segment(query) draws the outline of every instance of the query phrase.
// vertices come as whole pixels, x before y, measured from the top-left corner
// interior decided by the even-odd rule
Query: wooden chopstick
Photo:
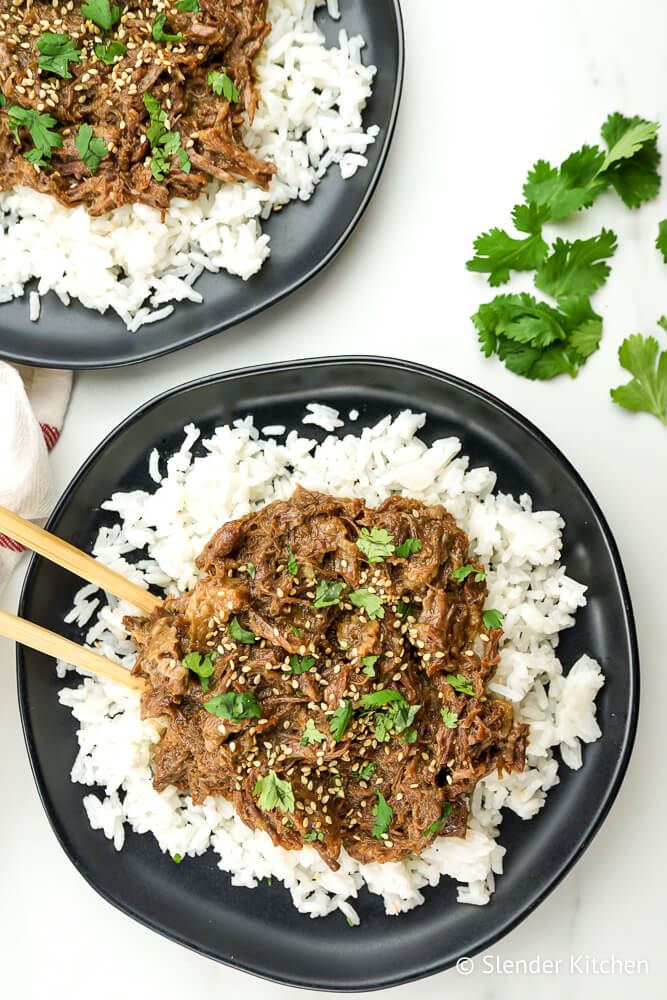
[[[127,601],[135,607],[150,615],[162,602],[148,591],[127,580],[126,578],[105,566],[72,545],[1,506],[0,507],[0,531],[26,547],[69,571],[82,579],[93,583],[119,598]]]
[[[143,690],[145,683],[143,679],[132,675],[128,670],[104,657],[38,625],[4,611],[0,610],[0,635],[50,656],[60,659],[93,674],[137,690]]]

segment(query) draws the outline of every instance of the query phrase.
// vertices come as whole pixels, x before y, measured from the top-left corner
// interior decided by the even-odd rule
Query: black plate
[[[550,792],[545,809],[528,824],[507,813],[500,841],[507,847],[506,870],[489,905],[481,908],[456,904],[454,883],[445,878],[437,888],[425,891],[426,904],[400,918],[385,918],[380,900],[363,891],[358,903],[362,926],[351,930],[340,914],[314,921],[294,911],[288,894],[277,882],[251,891],[231,886],[228,876],[217,871],[212,853],[177,867],[160,852],[151,836],[130,835],[121,856],[101,833],[90,830],[81,804],[85,789],[68,781],[76,749],[75,722],[55,698],[60,682],[47,658],[26,649],[18,654],[19,696],[26,740],[39,792],[55,833],[73,863],[94,888],[123,911],[169,937],[220,961],[277,981],[318,989],[358,991],[409,981],[449,967],[460,955],[471,955],[488,946],[534,909],[569,869],[593,837],[615,797],[628,762],[635,730],[638,704],[638,660],[631,606],[618,553],[601,511],[577,473],[553,445],[525,419],[483,391],[453,377],[407,362],[362,358],[294,362],[209,377],[171,391],[135,412],[100,445],[70,484],[49,522],[50,530],[88,550],[104,517],[98,506],[112,491],[151,487],[145,464],[151,448],[173,449],[181,442],[183,424],[194,420],[206,430],[251,412],[260,427],[278,423],[297,428],[306,403],[317,398],[340,408],[343,416],[354,406],[362,412],[360,420],[342,431],[372,423],[384,414],[408,407],[424,409],[429,417],[423,436],[428,441],[457,434],[474,465],[487,464],[497,471],[502,491],[531,493],[538,508],[558,509],[567,520],[564,557],[570,574],[589,586],[588,605],[562,639],[559,652],[568,666],[585,650],[600,660],[607,680],[597,702],[603,738],[584,749],[584,766],[578,773],[562,768],[562,783]],[[33,558],[24,587],[20,614],[80,641],[81,633],[61,623],[79,583],[58,567]],[[322,433],[308,426],[308,436]]]
[[[203,304],[179,303],[169,318],[131,334],[111,309],[103,317],[74,301],[66,309],[52,292],[43,301],[40,322],[29,322],[27,296],[0,307],[0,357],[29,365],[73,369],[95,369],[129,364],[166,354],[212,335],[250,317],[293,292],[324,268],[344,245],[364,213],[377,186],[391,143],[399,107],[403,76],[404,44],[399,0],[341,0],[341,21],[333,22],[322,8],[316,17],[328,39],[334,43],[340,26],[352,34],[362,34],[367,43],[362,59],[378,67],[373,93],[363,117],[366,125],[379,124],[381,132],[368,152],[369,165],[344,182],[336,167],[329,171],[308,203],[296,201],[262,225],[271,238],[272,254],[258,275],[245,282],[224,272],[203,275],[195,286],[204,296]]]

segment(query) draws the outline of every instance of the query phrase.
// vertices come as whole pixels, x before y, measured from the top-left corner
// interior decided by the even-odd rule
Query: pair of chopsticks
[[[77,548],[0,506],[0,532],[29,549],[86,581],[90,582],[148,614],[160,606],[161,601],[153,595],[97,561]],[[46,654],[65,661],[88,672],[138,690],[144,688],[144,680],[130,674],[128,670],[110,660],[51,631],[12,614],[0,610],[0,635]]]

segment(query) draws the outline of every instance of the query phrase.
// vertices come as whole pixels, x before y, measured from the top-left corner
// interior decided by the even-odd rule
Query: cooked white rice
[[[173,199],[163,223],[159,209],[138,205],[124,206],[102,217],[92,218],[83,205],[70,210],[53,198],[22,186],[0,195],[0,303],[22,295],[29,279],[38,278],[37,292],[30,296],[29,315],[36,322],[39,318],[39,298],[52,289],[66,306],[73,298],[98,311],[115,310],[131,331],[172,314],[174,301],[203,301],[194,284],[201,272],[225,270],[246,280],[259,271],[270,253],[270,237],[262,232],[262,221],[293,199],[309,200],[322,177],[335,164],[345,180],[367,164],[366,152],[380,131],[376,126],[364,127],[361,115],[372,90],[375,67],[362,65],[363,38],[339,31],[337,47],[327,47],[313,15],[327,0],[269,0],[268,17],[273,26],[257,65],[261,102],[252,127],[246,131],[246,143],[259,157],[274,162],[279,170],[267,192],[247,182],[227,185],[214,180],[197,200]],[[328,0],[329,15],[339,17],[338,0]]]
[[[568,577],[559,560],[564,523],[556,511],[533,511],[530,498],[494,493],[495,474],[487,468],[470,469],[457,438],[439,439],[429,448],[416,436],[426,417],[407,410],[355,435],[329,436],[319,445],[291,430],[283,443],[261,436],[250,417],[219,428],[201,444],[204,456],[194,458],[191,450],[200,437],[197,428],[187,426],[182,447],[169,457],[152,453],[148,464],[157,489],[116,494],[102,507],[119,515],[113,526],[100,529],[94,550],[96,558],[134,580],[176,592],[195,584],[195,557],[218,525],[276,499],[290,496],[296,484],[341,495],[358,495],[374,506],[395,492],[446,506],[469,535],[473,552],[488,565],[489,606],[505,611],[505,634],[499,668],[490,688],[512,701],[517,717],[532,726],[525,772],[500,779],[494,774],[481,781],[472,796],[466,839],[441,837],[419,855],[400,863],[360,865],[343,852],[340,871],[332,872],[312,847],[291,853],[273,845],[267,833],[248,829],[227,800],[210,798],[199,807],[172,788],[158,794],[151,785],[150,750],[160,737],[158,723],[140,720],[137,693],[91,677],[58,695],[79,722],[79,752],[71,773],[72,781],[104,789],[83,799],[90,824],[122,849],[126,825],[139,833],[152,833],[163,852],[192,857],[212,848],[219,857],[219,868],[232,874],[232,884],[251,888],[270,876],[285,883],[298,910],[315,918],[340,909],[352,923],[358,920],[352,903],[363,885],[383,898],[387,914],[399,914],[423,903],[422,887],[437,884],[443,874],[457,880],[459,902],[487,904],[506,851],[497,841],[504,807],[529,820],[543,807],[547,791],[559,782],[556,747],[564,763],[575,769],[582,765],[581,745],[599,738],[594,698],[604,682],[599,665],[584,653],[565,675],[556,653],[559,631],[573,625],[576,609],[585,605],[584,587]],[[101,608],[93,600],[94,589],[87,585],[78,593],[69,619],[83,625],[95,614],[86,642],[130,668],[135,650],[120,620],[134,609],[107,595]],[[338,411],[310,405],[308,416],[339,424]],[[126,557],[145,545],[148,557],[132,565]]]

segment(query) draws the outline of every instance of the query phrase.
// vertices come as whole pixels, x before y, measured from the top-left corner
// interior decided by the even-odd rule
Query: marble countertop
[[[632,214],[609,195],[570,228],[577,235],[591,235],[607,224],[619,234],[611,278],[595,301],[606,322],[602,346],[578,377],[540,384],[519,379],[480,354],[469,317],[490,294],[481,278],[464,271],[474,235],[492,225],[505,225],[528,168],[540,156],[558,161],[584,142],[595,142],[603,119],[615,109],[667,122],[667,6],[659,0],[559,0],[548,4],[540,0],[404,0],[408,55],[404,102],[393,151],[373,204],[343,254],[319,277],[287,301],[230,332],[172,356],[126,370],[78,376],[64,434],[52,457],[58,489],[63,488],[88,453],[119,420],[150,396],[184,380],[227,368],[328,353],[377,353],[413,359],[453,372],[496,394],[534,421],[578,468],[602,506],[620,546],[633,598],[641,647],[642,706],[636,747],[622,791],[591,848],[541,907],[464,974],[453,971],[386,993],[391,997],[518,998],[533,996],[581,1000],[604,990],[607,998],[663,996],[666,979],[664,873],[660,859],[667,816],[667,800],[657,777],[663,750],[667,674],[664,659],[665,586],[655,586],[667,562],[667,431],[649,416],[632,416],[611,405],[608,389],[623,380],[615,355],[620,341],[631,332],[655,333],[655,320],[667,310],[667,270],[653,246],[659,218],[667,216],[667,189],[657,201]],[[283,997],[296,991],[264,983],[185,951],[129,920],[100,899],[77,874],[53,838],[34,788],[19,726],[11,645],[0,640],[0,765],[5,792],[0,859],[0,936],[4,944],[1,979],[11,996],[107,1000],[157,993],[163,1000],[230,994],[238,988],[248,1000]],[[24,565],[2,595],[2,607],[15,610]],[[634,964],[604,972],[611,958]]]

